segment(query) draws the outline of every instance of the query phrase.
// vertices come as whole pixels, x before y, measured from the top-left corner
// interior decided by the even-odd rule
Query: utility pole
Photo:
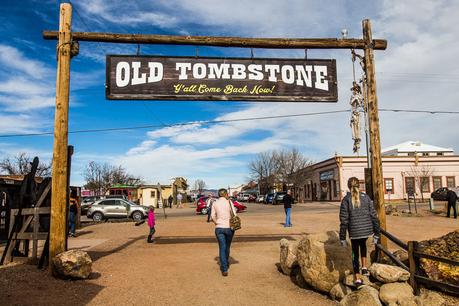
[[[50,266],[53,270],[52,258],[65,250],[67,236],[66,229],[67,222],[66,218],[67,196],[69,188],[68,179],[68,153],[67,149],[68,141],[68,120],[69,98],[70,74],[71,46],[72,41],[71,32],[72,6],[68,3],[62,3],[60,6],[60,12],[57,54],[57,69],[55,121],[53,153],[52,178],[51,215],[49,256]]]
[[[363,29],[363,37],[365,44],[364,51],[366,82],[366,88],[368,100],[368,114],[370,138],[371,168],[373,192],[373,198],[382,229],[386,229],[386,219],[384,203],[383,178],[381,153],[379,125],[378,104],[376,90],[375,68],[373,51],[374,47],[372,36],[371,25],[370,20],[366,19],[362,21]],[[387,250],[387,239],[381,235],[381,243]]]

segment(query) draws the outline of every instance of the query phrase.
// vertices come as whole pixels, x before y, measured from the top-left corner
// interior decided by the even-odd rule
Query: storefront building
[[[442,148],[411,142],[414,147],[413,152],[408,149],[406,143],[383,150],[382,160],[385,200],[391,200],[406,199],[410,196],[429,198],[431,193],[441,187],[456,187],[459,183],[459,156],[453,154],[452,149]],[[364,171],[367,166],[367,157],[336,156],[312,165],[304,169],[305,176],[303,181],[304,185],[294,187],[295,198],[300,202],[311,201],[340,201],[348,192],[347,182],[350,177],[357,177],[361,183],[361,190],[365,191]],[[395,156],[385,154],[386,151]]]

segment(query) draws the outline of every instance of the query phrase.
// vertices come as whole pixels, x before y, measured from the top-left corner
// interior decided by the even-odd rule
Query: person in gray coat
[[[355,285],[359,286],[363,284],[360,273],[364,275],[368,275],[368,271],[366,267],[367,263],[367,253],[366,242],[369,237],[373,236],[373,240],[375,244],[379,241],[380,231],[379,221],[372,201],[369,196],[359,191],[359,180],[355,177],[351,177],[348,181],[348,186],[350,191],[342,200],[340,208],[340,239],[343,246],[347,246],[346,235],[348,231],[351,242],[354,279]],[[360,257],[362,262],[362,269],[360,270]]]

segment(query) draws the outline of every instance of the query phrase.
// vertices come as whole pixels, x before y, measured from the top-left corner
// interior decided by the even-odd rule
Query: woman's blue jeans
[[[216,228],[215,230],[215,234],[217,238],[219,246],[220,269],[222,272],[226,272],[228,270],[229,264],[229,260],[230,248],[234,232],[232,229],[228,228]]]
[[[291,208],[285,208],[286,219],[285,224],[284,226],[287,227],[291,226]]]

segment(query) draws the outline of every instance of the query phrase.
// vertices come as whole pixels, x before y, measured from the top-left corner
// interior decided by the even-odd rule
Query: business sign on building
[[[333,180],[334,178],[334,170],[330,170],[322,172],[320,174],[320,180],[322,181]]]
[[[337,89],[336,64],[335,60],[275,59],[233,58],[210,58],[108,55],[107,59],[106,92],[107,99],[166,100],[224,100],[273,101],[324,102],[337,102]]]

